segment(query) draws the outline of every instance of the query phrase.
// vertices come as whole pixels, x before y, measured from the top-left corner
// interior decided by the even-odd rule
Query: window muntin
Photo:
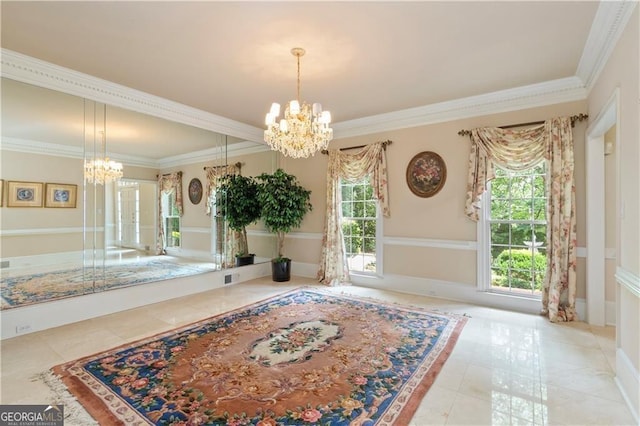
[[[527,170],[514,172],[496,167],[496,177],[490,183],[488,194],[490,198],[487,219],[489,223],[489,233],[488,250],[490,250],[490,282],[486,287],[492,291],[521,295],[540,297],[546,268],[546,210],[545,163],[543,162]]]
[[[380,226],[378,203],[374,196],[369,176],[362,179],[353,181],[341,179],[342,201],[341,205],[342,213],[342,228],[349,271],[366,274],[380,274],[380,244],[382,240],[378,237],[381,233]]]
[[[181,238],[180,225],[180,217],[178,208],[176,202],[176,194],[175,190],[167,194],[163,192],[162,195],[162,208],[165,243],[165,248],[180,247]]]

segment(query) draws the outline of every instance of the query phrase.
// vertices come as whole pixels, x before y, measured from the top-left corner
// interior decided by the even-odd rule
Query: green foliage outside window
[[[492,268],[492,284],[496,286],[541,291],[546,268],[546,255],[539,253],[533,253],[532,250],[525,249],[507,250],[502,251],[498,256],[495,261]],[[508,281],[510,276],[511,282]]]
[[[533,290],[540,292],[546,269],[546,209],[545,166],[542,162],[533,168],[518,172],[511,172],[496,167],[496,177],[491,182],[491,193],[490,214],[492,286]]]

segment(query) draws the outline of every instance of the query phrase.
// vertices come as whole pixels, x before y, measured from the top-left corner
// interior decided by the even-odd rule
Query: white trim
[[[15,229],[0,229],[0,237],[30,236],[37,235],[67,234],[78,233],[82,233],[85,229],[81,227],[62,227],[58,228],[37,228]],[[87,232],[104,232],[104,227],[98,227],[96,228],[90,227],[86,228]]]
[[[588,94],[590,92],[607,62],[635,8],[637,1],[601,1],[597,10],[578,66],[575,74],[583,81]]]
[[[418,107],[336,123],[333,127],[336,139],[420,126],[456,120],[478,116],[519,110],[586,99],[587,93],[581,80],[577,76],[560,79],[525,86]]]
[[[477,116],[524,109],[586,99],[589,91],[597,79],[635,7],[635,1],[618,2],[600,2],[575,76],[474,96],[336,123],[333,127],[336,138],[342,138],[425,125]],[[194,108],[52,64],[3,48],[1,52],[2,75],[20,81],[109,104],[255,142],[263,143],[263,129],[241,123]]]
[[[203,227],[181,227],[180,231],[182,232],[189,233],[199,233],[210,234],[211,232],[211,228]]]
[[[322,233],[313,233],[295,232],[291,232],[286,234],[286,238],[303,239],[322,240]]]
[[[541,303],[539,299],[521,297],[480,291],[472,284],[465,284],[434,279],[388,274],[383,277],[352,276],[352,283],[357,285],[418,295],[457,301],[485,306],[536,314],[541,311]]]
[[[618,266],[616,270],[615,277],[617,283],[621,286],[625,288],[631,293],[640,299],[640,276],[636,275],[622,267]]]
[[[42,142],[24,139],[7,137],[2,137],[2,150],[35,154],[41,154],[51,156],[55,156],[71,158],[84,159],[84,150],[80,147]]]
[[[83,250],[77,251],[53,253],[49,253],[36,255],[9,257],[2,258],[2,262],[9,262],[7,267],[2,269],[9,270],[16,268],[23,268],[33,266],[35,266],[69,264],[70,263],[82,266],[83,262]]]
[[[208,251],[188,249],[184,249],[180,247],[166,247],[165,250],[167,254],[175,257],[193,259],[205,261],[214,262],[214,258],[212,254]]]
[[[212,131],[256,142],[263,143],[263,129],[258,128],[143,92],[34,58],[3,48],[1,52],[2,76],[19,81],[78,96],[100,102]]]
[[[616,351],[616,376],[614,380],[635,420],[635,424],[640,424],[640,374],[624,351],[619,348]]]
[[[384,245],[389,245],[413,247],[423,247],[462,250],[477,250],[477,244],[475,241],[453,240],[443,240],[435,239],[417,238],[395,237],[384,237],[383,240]]]
[[[605,258],[606,254],[605,241],[605,213],[604,209],[605,189],[605,176],[604,135],[606,131],[616,124],[619,130],[619,88],[617,88],[593,121],[589,124],[585,137],[585,179],[587,191],[586,196],[586,239],[587,243],[586,252],[586,278],[587,312],[586,321],[591,325],[604,326],[606,321],[605,276]],[[616,228],[616,241],[619,241],[619,230]],[[618,191],[619,180],[616,176],[616,191]],[[618,134],[615,140],[619,140]]]

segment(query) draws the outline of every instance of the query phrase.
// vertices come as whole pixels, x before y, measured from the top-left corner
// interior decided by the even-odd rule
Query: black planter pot
[[[291,260],[289,259],[279,261],[272,261],[272,280],[276,282],[281,282],[290,281],[291,277]]]
[[[250,255],[240,256],[236,256],[236,265],[237,267],[242,266],[254,264],[254,262],[255,254],[248,254]]]

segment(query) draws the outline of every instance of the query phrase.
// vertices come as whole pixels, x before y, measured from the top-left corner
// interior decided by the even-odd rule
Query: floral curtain
[[[181,217],[183,213],[182,188],[182,172],[173,172],[173,173],[162,175],[158,175],[158,222],[156,248],[156,255],[165,254],[165,239],[163,222],[162,199],[162,194],[169,194],[175,191],[176,195],[176,206]]]
[[[544,159],[547,163],[546,190],[549,198],[547,204],[547,271],[543,286],[542,311],[552,322],[563,321],[572,321],[577,319],[575,308],[576,276],[576,234],[573,141],[570,117],[563,117],[547,120],[541,125],[522,130],[514,130],[495,128],[485,128],[473,129],[471,136],[472,142],[469,166],[465,212],[470,219],[477,221],[479,217],[480,201],[488,182],[494,178],[494,164],[506,169],[515,171],[528,169]]]
[[[327,175],[327,215],[322,245],[322,254],[317,278],[323,283],[331,286],[350,281],[343,236],[341,226],[341,198],[340,179],[363,179],[367,174],[371,175],[371,185],[378,201],[384,217],[390,217],[388,198],[388,192],[386,158],[383,141],[366,146],[356,153],[352,154],[345,153],[339,150],[329,150],[329,163]]]
[[[216,241],[215,253],[220,254],[219,261],[221,267],[226,268],[235,266],[235,253],[238,252],[238,248],[241,237],[240,233],[229,228],[227,223],[222,216],[215,215],[215,231],[217,236]],[[207,183],[206,190],[207,197],[206,208],[206,214],[211,215],[216,202],[216,194],[221,178],[227,175],[231,175],[240,174],[241,168],[239,164],[234,164],[230,165],[205,167]]]

